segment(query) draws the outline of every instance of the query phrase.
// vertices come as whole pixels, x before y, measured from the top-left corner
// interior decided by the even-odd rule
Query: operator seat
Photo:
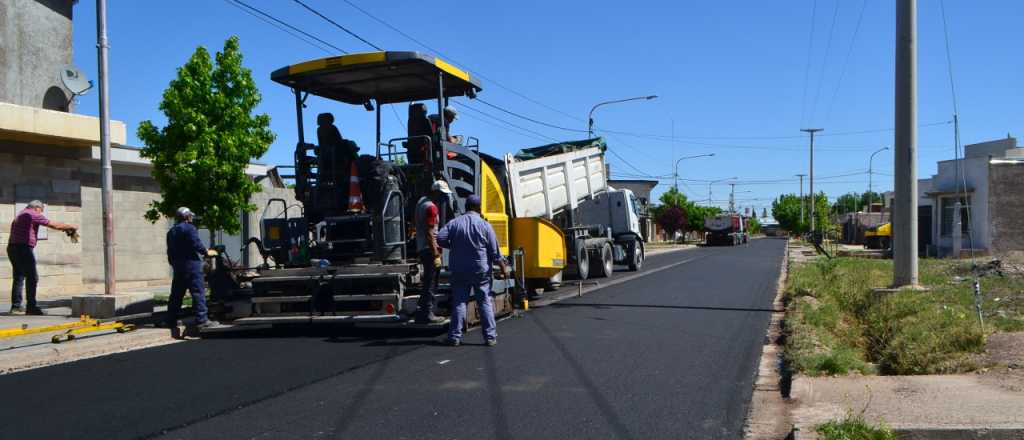
[[[429,142],[424,138],[419,136],[432,136],[433,132],[428,118],[426,105],[422,103],[413,103],[409,105],[408,116],[407,135],[409,139],[405,144],[407,151],[408,162],[411,164],[421,164],[429,161]]]
[[[334,116],[330,113],[322,113],[317,116],[318,162],[318,170],[317,181],[320,198],[319,202],[328,208],[336,208],[341,205],[340,200],[347,196],[348,165],[342,152],[344,140],[334,122]]]

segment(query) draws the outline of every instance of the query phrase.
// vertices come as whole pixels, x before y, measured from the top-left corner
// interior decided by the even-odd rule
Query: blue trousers
[[[29,310],[37,308],[36,297],[37,286],[39,279],[33,249],[26,244],[8,244],[7,249],[7,254],[12,266],[12,308],[20,307],[22,303],[22,291],[24,287],[27,298],[27,307]]]
[[[167,312],[168,323],[172,325],[177,322],[186,289],[190,292],[192,299],[192,307],[195,314],[197,323],[202,323],[208,320],[205,298],[204,278],[202,268],[202,262],[197,260],[172,262],[173,276]]]
[[[450,281],[452,290],[451,307],[451,318],[448,339],[453,340],[461,340],[467,316],[467,304],[471,297],[475,298],[485,340],[494,340],[497,336],[493,305],[493,301],[490,295],[492,279],[489,273],[480,273],[478,274],[453,274]]]

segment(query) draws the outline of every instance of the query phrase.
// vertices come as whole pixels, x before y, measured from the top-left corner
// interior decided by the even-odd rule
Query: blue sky
[[[794,174],[807,172],[807,141],[798,130],[806,126],[825,127],[815,155],[816,188],[834,196],[868,187],[868,155],[892,142],[894,46],[894,6],[887,0],[795,0],[782,2],[594,1],[439,2],[444,8],[427,7],[423,1],[351,1],[449,57],[449,61],[486,78],[481,98],[511,110],[559,126],[585,130],[589,107],[604,100],[656,94],[659,99],[601,107],[594,116],[600,128],[643,135],[608,134],[613,177],[665,176],[656,193],[671,187],[672,165],[678,157],[714,152],[716,157],[685,160],[680,165],[682,188],[692,199],[707,199],[707,181],[738,176],[737,199],[740,206],[765,207],[777,194],[799,190]],[[252,17],[223,0],[184,0],[172,2],[109,1],[111,111],[114,118],[128,122],[130,144],[141,145],[133,133],[141,120],[163,121],[157,108],[164,88],[199,44],[218,51],[228,36],[239,35],[246,62],[264,96],[258,111],[270,114],[277,139],[262,162],[289,165],[297,135],[291,91],[268,80],[271,70],[329,54]],[[947,0],[946,10],[964,144],[1020,134],[1024,89],[1020,80],[1024,59],[1020,54],[1020,17],[1024,17],[1024,2],[1013,0]],[[939,0],[919,1],[919,123],[931,124],[920,129],[919,175],[933,174],[936,161],[952,158],[953,125],[945,124],[953,112]],[[480,138],[483,151],[497,155],[559,139],[576,139],[584,136],[519,120],[477,103],[454,102],[462,110],[455,132]],[[309,4],[375,44],[390,50],[427,50],[341,1],[306,0]],[[245,0],[251,4],[351,52],[373,50],[289,0]],[[373,113],[310,97],[308,114],[333,111],[343,135],[371,151],[373,142]],[[96,78],[95,3],[79,2],[74,8],[74,63]],[[892,188],[892,155],[885,151],[875,158],[875,189]],[[388,108],[383,114],[384,137],[401,137],[405,131]],[[76,111],[94,115],[98,112],[95,92],[80,99]],[[714,203],[724,204],[729,186],[714,185]],[[493,116],[529,130],[511,127]]]

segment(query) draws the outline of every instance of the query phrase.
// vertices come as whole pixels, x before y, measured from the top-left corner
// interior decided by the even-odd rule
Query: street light
[[[868,212],[871,212],[871,206],[873,202],[873,169],[872,165],[874,156],[879,153],[883,151],[889,150],[889,147],[883,147],[870,155],[869,162],[869,197],[868,202],[869,200]]]
[[[675,179],[674,187],[677,192],[679,187],[678,182],[679,179],[678,174],[678,168],[679,164],[682,160],[695,158],[706,157],[711,157],[715,155],[713,152],[708,154],[704,154],[684,157],[679,158],[675,163],[674,168],[674,181]]]
[[[712,202],[712,198],[711,187],[713,184],[730,180],[734,180],[738,178],[734,176],[734,177],[727,178],[723,179],[715,180],[708,183],[708,206],[710,207]]]
[[[736,183],[730,183],[731,189],[730,193],[729,206],[729,211],[732,213],[736,212],[735,207],[735,193],[736,195],[735,187]],[[749,193],[754,192],[751,190],[744,190],[737,192],[741,194],[744,193]]]
[[[594,123],[593,114],[596,109],[601,106],[610,104],[626,102],[640,100],[649,100],[657,98],[657,95],[648,95],[650,96],[645,96],[601,102],[593,106],[588,115],[588,138],[593,138],[593,127]]]

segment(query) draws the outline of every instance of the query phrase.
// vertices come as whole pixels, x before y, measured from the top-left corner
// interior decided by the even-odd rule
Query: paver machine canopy
[[[478,143],[468,145],[449,142],[447,123],[428,120],[425,101],[436,103],[437,115],[442,115],[450,97],[475,97],[482,89],[479,82],[464,71],[438,58],[416,52],[386,52],[382,51],[338,56],[309,61],[281,68],[271,74],[272,80],[291,88],[294,92],[298,127],[298,140],[295,152],[295,189],[297,199],[303,203],[312,238],[309,242],[309,257],[341,262],[368,256],[388,263],[405,260],[411,206],[428,191],[433,180],[444,179],[453,190],[452,213],[462,213],[467,196],[478,192],[481,164]],[[342,138],[333,124],[333,116],[327,113],[318,116],[318,146],[308,142],[303,128],[303,107],[309,94],[348,104],[363,106],[376,115],[375,153],[357,156],[355,144]],[[407,136],[381,141],[381,105],[410,102]],[[365,203],[355,199],[357,186]],[[405,146],[406,152],[398,152],[398,145]]]

